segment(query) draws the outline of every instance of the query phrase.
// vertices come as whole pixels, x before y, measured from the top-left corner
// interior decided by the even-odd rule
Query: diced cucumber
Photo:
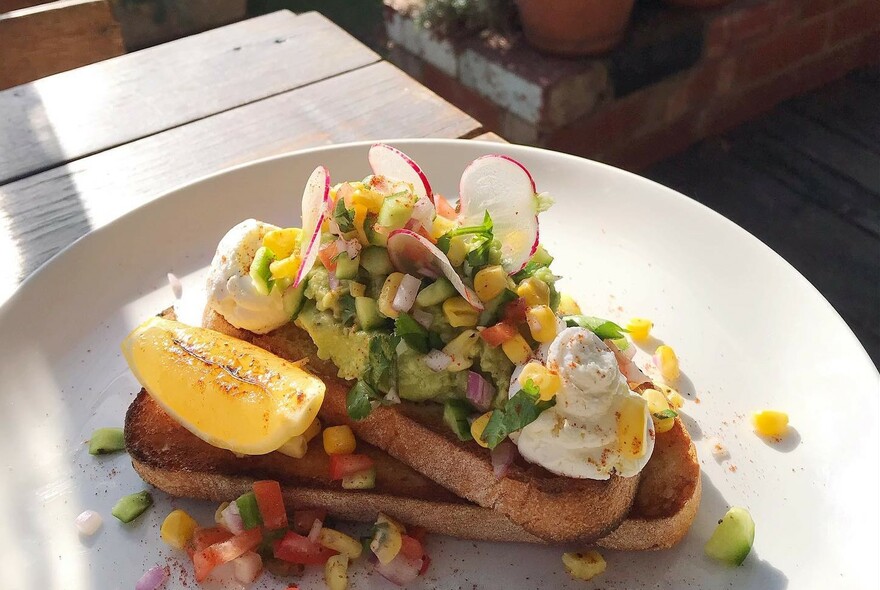
[[[750,514],[746,509],[738,507],[732,507],[719,522],[712,535],[704,547],[705,553],[710,557],[728,565],[735,566],[741,565],[750,552],[754,541],[755,531],[755,524]]]
[[[147,490],[142,492],[131,494],[123,497],[112,507],[111,514],[122,522],[127,523],[131,522],[145,512],[153,503],[153,499],[151,495]]]
[[[355,297],[355,309],[358,322],[363,330],[370,330],[378,327],[384,324],[386,320],[379,312],[377,301],[369,297]]]
[[[387,249],[375,246],[370,246],[362,250],[360,257],[360,264],[372,275],[388,275],[395,271],[387,251]]]
[[[269,294],[274,284],[269,266],[276,258],[274,253],[268,248],[263,246],[256,251],[254,259],[249,270],[249,274],[252,279],[257,290],[260,294],[265,295]]]
[[[403,228],[412,215],[414,204],[414,200],[409,193],[403,192],[386,197],[380,209],[377,222],[381,226],[391,231]]]
[[[370,275],[368,282],[367,296],[378,299],[381,294],[382,289],[387,278],[387,275]]]
[[[343,252],[336,259],[336,263],[337,265],[335,273],[338,279],[354,279],[357,277],[358,269],[360,265],[360,256],[356,256],[354,259],[350,259],[347,254]]]
[[[304,292],[308,283],[308,278],[304,278],[296,288],[289,288],[283,293],[282,300],[285,311],[288,313],[291,320],[296,319],[303,306],[305,299]]]
[[[416,298],[416,303],[421,307],[427,307],[439,304],[457,293],[455,288],[450,281],[445,278],[441,277],[431,284],[422,289],[418,294]]]
[[[251,491],[244,494],[235,500],[241,517],[244,528],[248,530],[262,525],[262,519],[254,492]]]
[[[549,266],[553,262],[554,258],[544,249],[543,245],[539,244],[537,249],[535,253],[530,260],[531,261],[545,266]]]
[[[107,454],[125,450],[124,433],[123,428],[111,427],[97,429],[93,432],[89,442],[89,453],[93,455]]]
[[[342,482],[343,489],[370,489],[375,487],[376,477],[376,470],[374,466],[372,468],[343,477]]]
[[[369,244],[376,246],[385,247],[387,244],[388,234],[389,232],[382,227],[382,231],[377,231],[377,224],[378,214],[368,214],[364,223],[364,232]]]
[[[443,420],[462,442],[473,439],[468,421],[468,416],[474,412],[474,408],[466,401],[461,399],[449,399],[444,404]]]

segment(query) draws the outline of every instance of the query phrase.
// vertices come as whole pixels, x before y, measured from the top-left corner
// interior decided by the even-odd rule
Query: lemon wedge
[[[302,435],[313,422],[324,398],[325,387],[322,381],[295,365],[253,345],[213,331],[159,318],[151,318],[134,330],[122,343],[122,351],[134,375],[151,396],[175,419],[192,433],[212,445],[245,455],[260,455],[276,450],[293,437]]]

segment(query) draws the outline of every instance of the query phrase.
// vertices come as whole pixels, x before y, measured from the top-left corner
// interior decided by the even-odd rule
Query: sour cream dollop
[[[591,331],[576,327],[567,328],[558,334],[546,353],[546,367],[560,376],[562,386],[556,397],[556,405],[540,414],[538,418],[520,431],[515,441],[521,454],[526,460],[540,465],[554,473],[570,477],[606,480],[615,472],[624,477],[631,477],[640,472],[652,454],[655,434],[647,403],[640,395],[631,391],[619,369],[613,352]],[[636,417],[636,423],[640,423],[639,410],[644,416],[642,432],[626,431],[626,417]]]
[[[289,322],[289,315],[285,310],[280,289],[273,289],[267,296],[259,293],[249,274],[250,267],[266,233],[279,228],[253,219],[248,219],[231,228],[220,242],[212,262],[207,281],[208,305],[235,327],[263,335]]]

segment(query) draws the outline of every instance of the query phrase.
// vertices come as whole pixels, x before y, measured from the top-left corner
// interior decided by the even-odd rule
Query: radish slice
[[[330,174],[324,166],[318,166],[309,177],[304,190],[302,200],[302,228],[304,237],[300,252],[301,264],[293,284],[294,288],[298,286],[306,275],[311,269],[317,257],[320,244],[321,229],[330,207]]]
[[[522,164],[506,156],[500,155],[488,155],[476,159],[465,169],[460,182],[460,209],[459,220],[462,226],[480,225],[487,211],[493,221],[494,236],[501,244],[502,267],[511,275],[522,269],[537,249],[539,240],[538,216],[535,184],[530,174]]]
[[[406,274],[436,278],[441,275],[445,276],[468,303],[478,310],[483,310],[484,306],[475,292],[465,285],[444,254],[426,238],[410,230],[402,229],[390,233],[387,243],[388,254],[395,269]]]
[[[386,144],[377,143],[370,147],[368,157],[370,165],[375,175],[404,181],[413,185],[414,192],[421,199],[427,199],[433,203],[433,194],[426,176],[418,165],[409,157],[399,150]]]

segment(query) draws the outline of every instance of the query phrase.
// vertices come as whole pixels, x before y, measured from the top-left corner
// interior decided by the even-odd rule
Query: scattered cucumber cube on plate
[[[742,564],[751,550],[754,541],[755,531],[755,524],[750,514],[746,509],[738,507],[732,507],[719,522],[712,535],[706,544],[704,550],[708,556],[721,562],[733,566],[738,566]]]

